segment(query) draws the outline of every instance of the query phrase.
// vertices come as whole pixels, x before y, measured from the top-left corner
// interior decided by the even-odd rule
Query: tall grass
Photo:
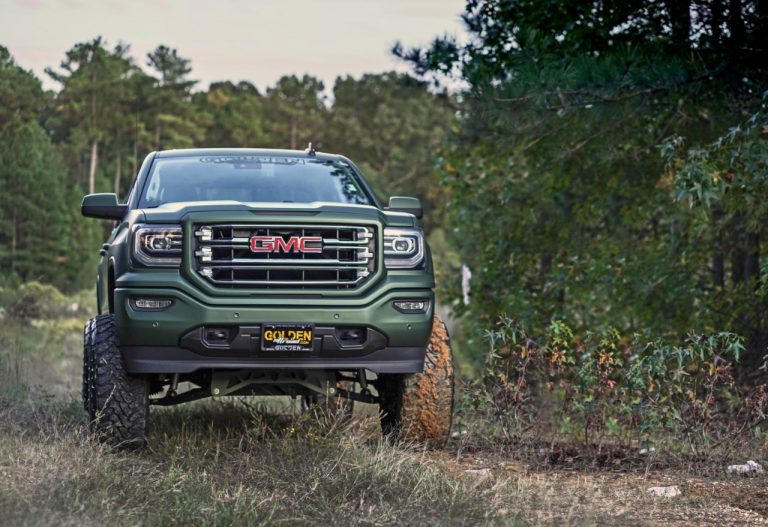
[[[59,525],[122,524],[169,525],[333,524],[356,525],[406,524],[423,525],[479,524],[499,520],[499,488],[490,483],[475,486],[442,470],[423,450],[392,446],[374,434],[374,424],[364,418],[342,427],[309,413],[295,418],[267,414],[236,402],[222,403],[213,401],[155,412],[148,450],[141,452],[113,451],[89,438],[79,405],[3,395],[0,401],[0,508],[8,525],[55,524]]]
[[[322,414],[302,413],[287,405],[266,408],[259,399],[226,399],[202,401],[172,408],[152,408],[149,448],[138,452],[115,451],[90,438],[80,400],[81,330],[86,314],[70,308],[72,299],[43,304],[37,312],[48,316],[29,319],[0,313],[0,525],[392,525],[597,524],[692,523],[697,519],[723,523],[745,519],[743,514],[725,516],[711,505],[721,499],[768,515],[765,475],[732,483],[722,482],[703,500],[701,482],[683,487],[684,495],[674,500],[657,500],[646,494],[647,478],[680,483],[676,472],[652,473],[653,460],[635,471],[626,462],[603,471],[601,467],[567,462],[580,454],[564,448],[554,463],[552,448],[541,454],[542,436],[527,451],[524,443],[499,432],[519,421],[526,427],[532,425],[524,410],[517,421],[510,418],[516,400],[528,409],[526,392],[499,390],[508,384],[465,385],[460,419],[470,430],[443,452],[430,452],[413,445],[392,445],[381,437],[375,412],[359,413],[351,422],[338,422]],[[548,416],[539,412],[538,421],[545,424]],[[544,430],[540,428],[528,431],[528,437]]]
[[[140,452],[115,451],[90,438],[79,399],[83,315],[59,302],[59,307],[47,302],[33,309],[35,313],[59,313],[40,318],[28,318],[24,309],[0,318],[0,525],[307,525],[330,524],[355,525],[458,525],[502,522],[504,494],[493,481],[476,482],[445,471],[432,454],[414,447],[392,445],[380,436],[377,418],[373,413],[343,424],[322,414],[286,413],[287,406],[268,409],[253,399],[208,400],[172,408],[152,408],[148,448]]]

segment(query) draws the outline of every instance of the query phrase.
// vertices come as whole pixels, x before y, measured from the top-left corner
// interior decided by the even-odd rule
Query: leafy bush
[[[89,307],[88,302],[79,295],[75,297],[68,297],[62,294],[58,289],[53,286],[33,281],[22,284],[16,288],[0,289],[0,304],[6,316],[19,321],[26,321],[61,317],[68,314],[83,314]]]
[[[608,441],[628,446],[657,440],[667,432],[696,451],[704,446],[757,429],[763,423],[768,403],[765,385],[739,388],[734,381],[733,368],[743,350],[743,338],[730,333],[719,333],[707,336],[689,335],[681,345],[671,345],[659,340],[642,344],[637,336],[625,337],[614,329],[604,328],[579,337],[563,322],[553,321],[541,338],[533,339],[517,321],[503,316],[495,329],[485,332],[489,347],[483,376],[469,385],[462,402],[461,409],[491,414],[499,432],[509,439],[518,439],[534,426],[539,437],[547,420],[552,434],[598,447]]]

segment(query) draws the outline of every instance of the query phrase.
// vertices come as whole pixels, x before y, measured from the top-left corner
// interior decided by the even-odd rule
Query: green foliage
[[[52,317],[64,309],[67,298],[55,287],[37,282],[22,283],[18,288],[0,290],[0,306],[5,310],[5,315],[22,322],[28,322],[32,320]]]
[[[553,437],[578,440],[588,445],[600,445],[607,441],[629,445],[658,441],[664,437],[675,437],[694,452],[714,442],[733,440],[739,435],[749,433],[764,422],[768,403],[765,386],[752,390],[735,386],[732,369],[744,351],[743,339],[730,333],[687,336],[682,344],[670,344],[660,340],[645,342],[636,335],[626,338],[613,328],[604,328],[578,336],[563,322],[553,321],[541,337],[534,340],[516,320],[502,317],[496,327],[485,334],[489,347],[482,378],[472,383],[464,398],[464,409],[494,415],[501,431],[509,437],[518,438],[530,427]],[[551,422],[541,423],[545,416],[551,416]]]
[[[23,280],[41,280],[51,282],[63,287],[79,287],[82,283],[78,280],[83,262],[93,262],[93,257],[82,256],[88,243],[95,244],[94,229],[75,229],[72,225],[76,213],[75,204],[65,187],[66,169],[45,131],[35,122],[23,122],[18,114],[10,122],[0,133],[0,263],[6,272]]]
[[[176,50],[162,45],[147,55],[147,72],[134,63],[127,44],[110,45],[100,37],[68,49],[59,68],[46,71],[61,86],[57,92],[43,93],[39,80],[16,64],[6,49],[0,46],[0,260],[3,281],[41,280],[72,291],[91,284],[99,239],[107,235],[107,225],[80,218],[78,206],[84,192],[113,192],[126,197],[144,155],[155,149],[194,147],[265,147],[304,148],[310,140],[318,147],[351,155],[373,178],[378,188],[390,193],[420,195],[428,211],[438,211],[444,195],[434,181],[432,151],[444,136],[452,113],[446,96],[431,94],[426,85],[408,76],[390,73],[338,80],[333,106],[326,101],[323,83],[311,76],[285,76],[262,95],[250,82],[219,82],[193,94],[192,64]],[[440,214],[430,213],[430,227],[439,225]]]
[[[718,204],[729,209],[741,208],[748,217],[747,222],[752,229],[759,229],[763,219],[768,211],[768,207],[761,198],[768,190],[768,92],[765,93],[762,107],[742,123],[737,124],[710,144],[703,147],[685,149],[685,138],[678,136],[667,140],[659,146],[669,169],[674,173],[677,199],[688,203],[691,207],[703,205],[710,208]]]
[[[265,123],[264,109],[265,105],[263,98],[252,84],[243,81],[237,84],[226,82],[212,83],[208,91],[194,94],[193,99],[196,108],[210,116],[205,133],[205,144],[211,147],[253,147],[264,146],[268,144],[268,138],[264,129]]]
[[[162,45],[147,55],[149,65],[157,75],[153,89],[149,93],[146,109],[154,126],[154,138],[152,149],[182,148],[193,147],[203,138],[203,129],[201,125],[204,116],[198,114],[191,102],[191,91],[196,82],[187,78],[191,71],[190,61],[180,56],[176,50]]]
[[[55,107],[50,123],[58,139],[65,141],[72,150],[77,152],[90,151],[91,159],[87,177],[75,180],[88,188],[90,192],[95,191],[99,144],[106,140],[110,130],[120,126],[120,122],[125,120],[124,113],[127,94],[127,83],[121,81],[132,72],[133,66],[127,55],[129,48],[120,44],[110,51],[100,37],[89,42],[78,44],[68,51],[58,71],[48,68],[47,74],[63,86],[56,98]],[[70,168],[76,175],[78,166],[73,164]],[[87,173],[83,170],[82,177]]]
[[[739,213],[737,206],[718,213],[717,228],[709,228],[707,213],[684,206],[678,199],[685,175],[676,181],[656,148],[667,136],[685,136],[691,144],[710,143],[736,124],[743,112],[754,113],[761,104],[759,96],[768,86],[764,58],[768,51],[761,36],[768,27],[764,5],[753,2],[628,2],[500,0],[468,0],[463,18],[471,38],[462,43],[450,38],[437,39],[428,49],[396,47],[395,53],[412,64],[415,71],[439,82],[446,77],[463,82],[461,117],[439,159],[439,172],[448,195],[446,213],[451,243],[459,247],[461,262],[472,270],[471,304],[463,305],[458,264],[444,276],[452,278],[445,289],[475,338],[501,313],[511,313],[541,333],[552,319],[569,319],[580,334],[599,326],[614,326],[625,332],[668,336],[727,330],[746,335],[746,370],[758,362],[768,342],[763,304],[747,317],[737,306],[736,296],[720,294],[730,286],[714,269],[718,258],[732,260],[724,267],[737,270],[732,290],[760,289],[753,279],[760,263],[760,235],[750,226],[764,209],[754,169],[762,170],[764,142],[754,128],[751,143],[741,142],[739,158],[729,157],[729,171],[739,173],[729,194],[750,193],[753,201],[741,200],[739,207],[756,211]],[[699,188],[708,201],[722,189]],[[751,306],[754,296],[740,294],[738,303]],[[718,237],[734,241],[718,251]],[[690,177],[706,169],[689,164]]]
[[[323,101],[324,84],[319,80],[308,75],[299,78],[294,75],[281,77],[274,87],[268,88],[265,100],[265,110],[267,118],[267,131],[272,140],[271,147],[296,149],[305,148],[308,142],[313,142],[317,145],[323,138],[326,121],[328,113]]]
[[[10,55],[8,49],[0,45],[0,129],[10,123],[13,115],[19,115],[22,120],[27,121],[36,119],[43,104],[43,93],[40,81],[31,74],[18,66]]]
[[[426,209],[425,224],[430,229],[443,224],[442,207],[445,200],[445,190],[435,183],[434,160],[436,151],[448,133],[454,111],[452,97],[445,93],[437,95],[429,92],[426,85],[407,75],[392,72],[379,75],[367,74],[356,80],[350,77],[337,79],[334,89],[334,100],[328,132],[325,142],[335,151],[343,152],[358,163],[377,191],[384,198],[393,195],[411,195],[419,197]]]
[[[768,211],[764,198],[768,191],[768,114],[765,103],[755,113],[705,146],[686,147],[684,138],[677,136],[665,141],[660,148],[668,170],[674,180],[675,196],[687,209],[697,242],[705,245],[703,253],[711,258],[711,286],[701,285],[706,294],[700,298],[703,305],[702,317],[711,320],[710,325],[733,328],[747,337],[750,348],[764,350],[768,340],[768,300],[765,267],[761,253],[761,243],[768,235],[764,219]],[[748,363],[750,370],[759,364],[759,354],[753,354]]]

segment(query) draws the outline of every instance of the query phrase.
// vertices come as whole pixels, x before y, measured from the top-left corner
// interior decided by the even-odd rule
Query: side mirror
[[[118,203],[117,195],[113,193],[101,193],[97,194],[92,194],[84,196],[81,206],[81,212],[83,216],[88,217],[104,219],[121,220],[123,219],[128,210],[128,206],[123,204]]]
[[[423,215],[423,211],[421,203],[419,199],[414,197],[392,196],[389,200],[387,210],[395,212],[400,212],[412,214],[418,218],[421,219]]]

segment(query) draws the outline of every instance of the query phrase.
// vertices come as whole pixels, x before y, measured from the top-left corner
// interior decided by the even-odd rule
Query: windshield
[[[261,155],[225,156],[210,155],[156,159],[139,204],[139,208],[152,208],[167,203],[203,201],[233,200],[243,202],[284,202],[307,203],[316,201],[370,205],[371,201],[361,186],[351,167],[345,163],[337,161]]]

